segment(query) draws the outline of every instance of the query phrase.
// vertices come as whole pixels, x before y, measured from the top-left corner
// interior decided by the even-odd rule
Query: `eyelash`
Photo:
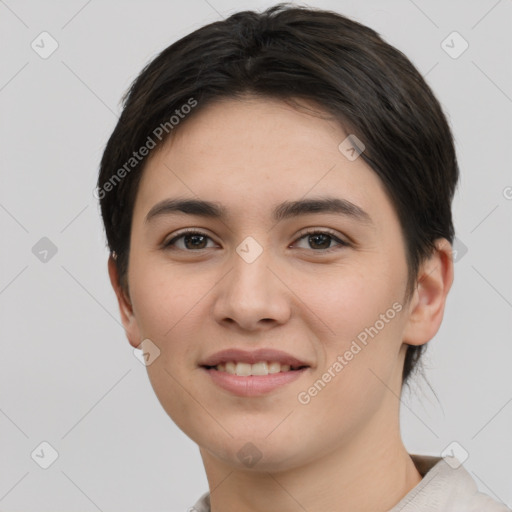
[[[342,247],[350,247],[349,243],[341,239],[332,231],[326,229],[324,230],[316,230],[304,231],[300,233],[296,241],[302,240],[308,236],[319,235],[327,235],[339,245],[325,249],[309,249],[315,252],[329,253]],[[211,240],[211,237],[205,233],[192,228],[188,228],[175,236],[170,240],[162,244],[162,249],[173,249],[173,244],[178,240],[188,235],[196,235],[203,236]],[[189,250],[191,249],[178,249],[187,252],[200,252],[206,249]]]

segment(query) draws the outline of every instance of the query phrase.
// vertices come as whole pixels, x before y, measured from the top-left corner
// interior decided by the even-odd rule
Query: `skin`
[[[133,347],[150,338],[161,353],[147,369],[152,386],[166,412],[184,433],[198,444],[210,486],[212,512],[232,510],[243,512],[269,510],[290,511],[388,511],[422,479],[399,437],[399,397],[406,344],[419,345],[428,342],[438,330],[453,277],[451,246],[444,238],[437,241],[435,253],[419,268],[416,289],[409,303],[404,303],[407,272],[405,245],[397,215],[378,177],[361,157],[350,162],[337,147],[348,136],[339,124],[276,100],[249,97],[215,102],[185,121],[161,148],[153,152],[145,168],[134,207],[128,275],[129,295],[120,288],[114,260],[109,261],[110,278],[117,296],[127,337]],[[249,349],[268,347],[283,350],[312,365],[299,379],[260,397],[238,397],[216,386],[197,364],[217,351],[233,347]],[[283,201],[333,196],[351,201],[369,214],[371,225],[337,213],[311,213],[276,222],[271,217],[272,208]],[[297,395],[314,384],[349,347],[360,332],[374,324],[396,302],[403,308],[307,405],[299,403]],[[159,201],[178,197],[215,201],[227,208],[228,216],[222,220],[181,213],[159,215],[146,223],[146,215]],[[256,260],[248,264],[235,250],[248,235],[257,240],[263,251]],[[182,237],[170,248],[161,247],[183,228],[195,228],[211,238],[201,239],[200,250]],[[253,467],[246,466],[236,454],[250,441],[263,456]],[[332,238],[302,237],[304,229],[330,231],[351,245],[341,246]]]

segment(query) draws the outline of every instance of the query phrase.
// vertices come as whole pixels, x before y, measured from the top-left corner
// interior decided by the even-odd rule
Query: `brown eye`
[[[206,241],[207,237],[204,236],[199,234],[195,234],[197,235],[185,235],[183,238],[185,247],[188,249],[202,249],[206,247]]]
[[[329,248],[332,240],[332,236],[320,233],[318,234],[308,235],[309,244],[311,248],[316,249],[325,249]]]
[[[333,234],[327,231],[314,231],[303,234],[299,239],[299,241],[306,239],[307,247],[301,247],[299,248],[312,249],[318,251],[328,251],[340,246],[348,246],[349,244],[345,242]],[[330,245],[335,242],[334,246]]]
[[[211,240],[209,236],[201,232],[195,231],[189,231],[179,234],[163,244],[163,248],[178,249],[188,251],[200,250],[208,248],[207,246],[208,240]]]

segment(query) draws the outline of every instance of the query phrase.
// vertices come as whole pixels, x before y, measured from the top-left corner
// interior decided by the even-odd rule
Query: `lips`
[[[218,364],[230,362],[254,364],[263,361],[279,362],[283,365],[289,365],[294,368],[310,367],[308,363],[282,351],[266,348],[250,351],[233,348],[217,352],[203,360],[199,365],[208,368],[217,366]]]

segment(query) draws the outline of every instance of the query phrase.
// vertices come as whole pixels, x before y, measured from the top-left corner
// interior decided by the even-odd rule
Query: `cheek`
[[[197,324],[200,318],[201,301],[208,289],[209,283],[206,275],[202,276],[190,273],[162,262],[161,258],[141,257],[134,255],[130,269],[130,289],[135,315],[143,336],[160,341],[164,345],[171,340],[178,338],[181,330],[190,322]]]
[[[328,328],[320,339],[323,354],[311,385],[320,380],[317,387],[322,391],[310,398],[318,403],[343,403],[345,412],[349,410],[355,413],[363,402],[366,408],[381,393],[383,386],[376,375],[387,383],[395,369],[401,344],[404,324],[402,297],[402,282],[397,270],[386,266],[385,262],[377,263],[377,258],[372,265],[348,268],[336,273],[330,278],[302,279],[298,292],[305,303]],[[312,389],[312,395],[318,392]]]
[[[397,316],[393,304],[401,301],[401,281],[396,272],[385,272],[385,266],[375,260],[367,264],[362,261],[358,264],[348,265],[344,268],[328,269],[322,274],[296,276],[294,290],[301,300],[322,322],[327,329],[326,341],[337,348],[343,348],[346,342],[356,338],[359,333],[363,332],[378,322],[377,329],[389,331],[390,321],[385,322],[386,329],[382,329],[381,315],[385,315],[384,320],[392,320]]]
[[[372,307],[367,306],[362,313],[352,308],[344,308],[335,318],[333,310],[332,324],[337,336],[325,347],[325,360],[316,370],[310,381],[305,383],[296,399],[299,404],[298,409],[303,416],[308,429],[318,433],[318,437],[324,440],[331,439],[334,444],[341,439],[350,439],[357,434],[358,430],[376,414],[389,393],[397,374],[402,372],[397,365],[400,346],[403,319],[397,311],[400,307],[400,303],[394,302],[395,308],[386,301],[376,301],[372,294]]]

